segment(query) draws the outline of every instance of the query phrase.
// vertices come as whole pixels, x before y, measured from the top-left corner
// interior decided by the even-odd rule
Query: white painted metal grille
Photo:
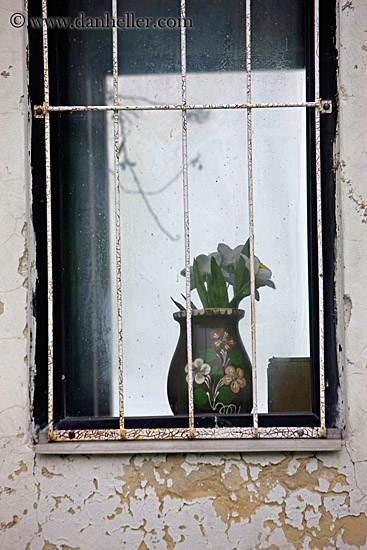
[[[112,62],[113,76],[113,105],[89,106],[49,106],[48,40],[47,20],[47,0],[42,0],[44,85],[44,104],[35,108],[35,116],[45,119],[46,190],[47,204],[48,334],[48,439],[53,440],[108,440],[131,439],[230,438],[309,438],[326,436],[325,413],[324,347],[323,321],[324,317],[322,243],[320,145],[320,113],[331,113],[331,102],[321,100],[319,96],[319,33],[318,0],[314,3],[314,41],[315,101],[290,103],[251,103],[251,0],[246,0],[246,44],[243,51],[246,56],[247,88],[246,103],[236,104],[186,104],[186,27],[184,23],[186,12],[186,0],[180,0],[181,28],[181,104],[155,105],[118,105],[118,34],[116,25],[112,30],[113,56]],[[73,111],[113,111],[115,196],[116,252],[116,273],[118,332],[119,414],[119,429],[107,430],[72,430],[54,430],[53,405],[53,295],[52,262],[50,136],[50,112],[69,112]],[[169,110],[182,111],[182,164],[186,281],[186,322],[187,342],[189,423],[188,428],[166,429],[126,429],[124,415],[123,359],[122,326],[123,315],[122,306],[120,203],[119,160],[119,111],[140,111]],[[257,370],[256,359],[254,239],[254,220],[253,193],[254,185],[252,155],[252,109],[291,108],[297,107],[310,108],[315,110],[316,185],[318,261],[320,402],[320,427],[313,428],[295,427],[286,427],[259,428],[258,419]],[[251,314],[251,328],[253,387],[253,426],[249,428],[195,428],[194,417],[192,354],[190,254],[189,191],[187,145],[188,141],[187,124],[187,111],[202,109],[212,110],[221,109],[247,110],[248,203],[249,211]],[[112,16],[115,22],[117,18],[117,0],[112,0]]]

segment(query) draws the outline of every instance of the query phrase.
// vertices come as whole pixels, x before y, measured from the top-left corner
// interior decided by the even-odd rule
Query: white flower
[[[206,364],[201,358],[196,358],[192,364],[192,368],[194,376],[194,380],[196,384],[201,384],[205,381],[205,377],[209,374],[211,369],[210,365]],[[187,364],[185,367],[185,372],[188,373],[188,366]],[[188,374],[186,376],[186,381],[188,384]]]
[[[200,273],[205,280],[208,274],[211,274],[211,258],[214,257],[220,266],[221,256],[217,251],[208,255],[202,254],[196,257],[196,261],[199,268]],[[193,267],[190,267],[190,274],[191,290],[195,289],[196,287],[193,269]],[[182,269],[180,274],[185,277],[186,275],[186,269]]]
[[[215,252],[208,255],[202,254],[196,257],[196,261],[199,268],[200,273],[205,277],[206,275],[211,274],[211,261],[212,257],[214,257],[218,264],[219,265],[220,265],[221,255],[217,252]]]
[[[257,288],[264,286],[268,286],[274,289],[276,288],[274,283],[271,279],[272,275],[272,271],[266,266],[260,262],[258,271],[257,272],[255,277],[256,285]]]
[[[219,243],[217,249],[221,256],[221,262],[218,262],[221,267],[230,272],[235,270],[237,264],[243,249],[245,245],[239,245],[232,250],[229,246],[223,243]]]
[[[265,264],[261,263],[258,257],[254,255],[254,262],[255,284],[256,289],[264,286],[268,286],[275,289],[275,283],[271,280],[272,272]],[[250,260],[247,256],[243,255],[242,256],[246,263],[246,267],[250,272]]]
[[[235,276],[238,263],[241,256],[245,260],[247,270],[250,271],[250,260],[247,255],[249,248],[249,240],[243,245],[238,245],[233,249],[224,243],[219,243],[217,247],[217,252],[211,253],[207,255],[203,254],[196,257],[197,265],[205,283],[211,273],[211,260],[213,256],[220,268],[226,282],[230,285],[234,287],[235,281]],[[261,263],[258,257],[254,255],[255,291],[255,296],[258,301],[261,298],[257,289],[264,286],[268,286],[275,289],[275,283],[271,280],[272,274],[271,270],[266,265]],[[190,267],[191,290],[196,289],[193,267]],[[249,295],[249,280],[247,287],[248,292],[244,295]],[[180,274],[185,276],[185,269],[183,269]]]

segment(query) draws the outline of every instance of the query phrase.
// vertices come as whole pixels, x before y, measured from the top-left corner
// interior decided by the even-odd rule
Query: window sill
[[[327,437],[318,439],[303,438],[297,439],[239,439],[227,440],[223,439],[211,440],[159,440],[95,441],[48,442],[45,433],[40,434],[39,442],[35,445],[36,454],[58,454],[62,455],[69,454],[134,454],[181,453],[213,453],[236,452],[274,452],[297,451],[340,451],[342,442],[341,430],[337,428],[327,429]]]

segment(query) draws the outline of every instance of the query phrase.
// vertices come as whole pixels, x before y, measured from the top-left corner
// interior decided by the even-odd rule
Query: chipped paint
[[[41,471],[41,475],[47,478],[49,478],[51,479],[57,476],[61,476],[63,475],[59,473],[55,473],[50,471],[44,466]]]
[[[27,222],[24,222],[21,232],[22,235],[24,239],[24,248],[22,256],[19,258],[18,267],[18,274],[20,274],[23,278],[23,283],[22,283],[25,288],[27,288],[28,284],[28,258],[27,235]]]
[[[13,515],[13,519],[7,523],[1,522],[0,525],[0,530],[4,530],[9,529],[13,527],[18,523],[18,519],[19,519],[17,515]]]
[[[123,541],[126,548],[173,548],[181,541],[195,540],[197,544],[215,540],[213,548],[268,548],[272,543],[276,547],[305,548],[308,540],[309,547],[324,549],[326,539],[333,548],[343,548],[338,542],[339,537],[344,544],[366,543],[367,533],[364,529],[366,521],[364,514],[352,512],[359,498],[351,489],[352,471],[344,461],[349,459],[347,453],[342,453],[338,467],[325,463],[322,458],[309,455],[280,455],[272,463],[265,457],[258,462],[255,457],[236,455],[218,457],[211,463],[210,458],[193,455],[187,457],[171,455],[166,457],[136,460],[131,458],[109,460],[108,470],[104,460],[94,464],[95,479],[89,481],[87,477],[91,465],[87,457],[78,457],[58,464],[64,480],[61,485],[70,486],[70,467],[76,468],[80,479],[85,479],[83,491],[73,490],[73,511],[79,507],[78,521],[82,526],[98,522],[98,533],[92,529],[96,547],[102,547],[106,530],[112,538],[124,533]],[[70,514],[70,505],[64,505],[67,495],[58,498],[57,507],[50,504],[56,500],[53,488],[54,480],[47,477],[41,483],[41,518],[53,522],[66,513]],[[35,470],[45,467],[44,463],[55,462],[53,457],[38,457]],[[95,480],[101,476],[105,480],[98,493],[94,492]],[[327,494],[320,485],[320,478],[329,484]],[[55,542],[60,539],[44,534],[46,540]],[[298,465],[296,470],[291,466],[295,460]],[[189,464],[195,464],[195,469],[188,468]],[[47,523],[42,527],[47,534]],[[255,483],[247,482],[251,476]],[[86,501],[83,497],[91,491]],[[67,542],[73,545],[73,538]],[[247,545],[240,544],[247,540]]]
[[[350,296],[348,295],[344,295],[343,300],[343,309],[344,325],[344,329],[347,330],[349,325],[352,313],[352,301]]]
[[[345,9],[350,9],[354,10],[354,8],[352,0],[347,0],[347,1],[342,7],[342,11],[347,10]]]
[[[21,473],[29,471],[27,466],[23,460],[21,460],[19,464],[19,468],[16,470],[14,472],[15,475],[19,476]]]
[[[10,71],[8,71],[12,68],[11,64],[8,68],[8,70],[3,70],[0,74],[0,75],[6,79],[7,78],[10,76]]]

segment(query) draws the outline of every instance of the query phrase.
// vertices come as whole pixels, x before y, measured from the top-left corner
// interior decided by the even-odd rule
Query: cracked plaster
[[[25,142],[25,119],[24,38],[21,30],[9,29],[8,16],[11,11],[24,9],[21,3],[6,1],[0,10],[0,231],[0,255],[7,260],[0,263],[0,550],[21,549],[29,550],[152,549],[194,548],[268,550],[316,549],[367,550],[367,355],[367,338],[364,328],[367,324],[367,260],[365,252],[367,243],[367,195],[365,186],[367,167],[367,98],[364,92],[367,68],[367,4],[362,0],[352,0],[341,4],[339,29],[340,51],[340,129],[336,167],[338,176],[338,307],[342,345],[341,362],[344,367],[345,441],[341,453],[304,453],[141,456],[137,457],[113,456],[35,456],[30,427],[26,327],[28,238],[26,193],[27,177]]]

